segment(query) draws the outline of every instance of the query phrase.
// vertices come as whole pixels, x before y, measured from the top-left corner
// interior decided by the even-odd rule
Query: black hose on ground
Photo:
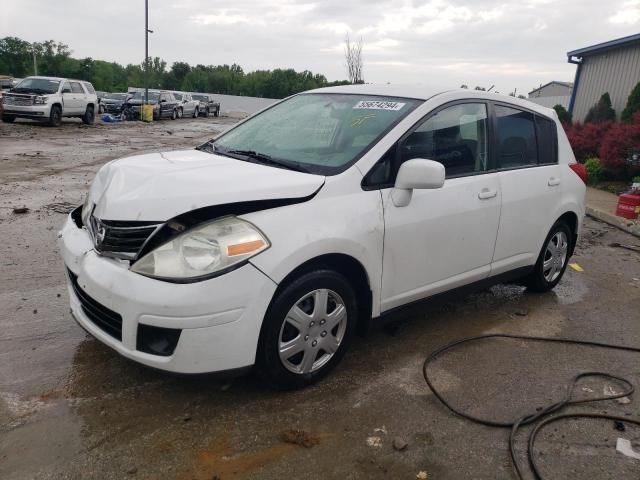
[[[574,376],[568,385],[564,398],[536,412],[522,417],[512,422],[503,422],[477,417],[461,411],[452,406],[434,386],[428,374],[428,367],[434,360],[446,352],[458,346],[472,342],[494,338],[499,338],[554,343],[570,344],[619,350],[640,353],[640,348],[623,346],[598,342],[561,338],[554,338],[500,334],[488,334],[455,341],[437,349],[428,356],[423,365],[423,376],[428,386],[444,406],[454,413],[464,418],[479,424],[493,427],[510,428],[509,446],[511,458],[517,475],[520,480],[524,479],[521,465],[516,458],[515,443],[516,435],[520,427],[534,423],[545,416],[558,411],[567,406],[615,399],[630,396],[635,391],[633,386],[627,379],[603,372],[584,372]],[[537,480],[544,480],[534,455],[534,447],[536,438],[542,428],[554,422],[569,418],[597,418],[629,423],[640,426],[640,419],[593,413],[568,413],[545,418],[537,424],[529,434],[527,456],[531,470]],[[600,377],[616,381],[625,386],[625,390],[621,393],[614,395],[595,397],[576,400],[571,400],[573,391],[578,381],[586,377]]]

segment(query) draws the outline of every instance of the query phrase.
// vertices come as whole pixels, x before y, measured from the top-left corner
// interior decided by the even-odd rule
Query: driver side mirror
[[[422,159],[412,159],[404,162],[400,167],[396,179],[395,185],[391,193],[393,202],[396,207],[403,207],[410,203],[414,189],[437,189],[443,187],[445,179],[445,167],[440,163],[432,160]]]

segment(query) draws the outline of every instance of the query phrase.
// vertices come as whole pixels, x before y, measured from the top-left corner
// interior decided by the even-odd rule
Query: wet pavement
[[[139,151],[190,147],[229,127],[233,120],[214,118],[87,127],[70,121],[58,129],[24,123],[0,124],[0,474],[0,479],[99,479],[110,478],[195,480],[260,479],[414,479],[419,471],[427,471],[430,479],[514,479],[507,450],[508,431],[480,426],[454,416],[438,402],[422,380],[422,362],[431,351],[453,340],[494,332],[544,336],[560,336],[640,346],[640,253],[608,246],[612,243],[639,244],[637,239],[591,219],[587,223],[574,260],[585,272],[569,270],[554,292],[533,295],[516,286],[495,286],[491,290],[416,307],[397,316],[393,328],[377,329],[365,338],[358,338],[337,371],[321,383],[305,390],[285,393],[268,391],[252,376],[226,380],[207,375],[186,377],[158,372],[130,362],[85,334],[70,317],[63,268],[54,240],[68,206],[81,203],[87,185],[100,165],[111,159]],[[566,382],[579,371],[598,370],[622,375],[640,387],[640,354],[574,346],[534,344],[508,340],[486,340],[438,359],[431,369],[436,384],[452,403],[470,413],[501,420],[512,419],[562,397]],[[640,477],[640,462],[615,452],[616,438],[628,438],[640,452],[640,429],[629,426],[625,432],[616,432],[612,421],[568,420],[543,431],[536,445],[542,469],[552,479],[635,479]],[[628,405],[612,401],[576,406],[570,410],[640,416],[640,396],[634,396]],[[604,382],[590,379],[579,385],[577,396],[602,394]],[[404,451],[395,451],[391,443],[397,436],[409,443]],[[519,452],[524,455],[526,428],[519,441]],[[29,207],[27,214],[13,214],[13,207]]]

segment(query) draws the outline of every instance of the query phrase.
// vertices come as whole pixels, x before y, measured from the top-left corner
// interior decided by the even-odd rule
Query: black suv
[[[170,118],[174,121],[177,117],[178,109],[178,102],[171,92],[148,92],[148,103],[153,106],[153,119],[158,120],[161,118]],[[139,119],[141,116],[141,110],[145,100],[145,91],[139,91],[126,101],[124,106],[123,113],[127,118],[134,119]]]
[[[211,114],[218,118],[220,111],[220,103],[215,101],[212,95],[204,94],[193,94],[192,96],[193,100],[196,100],[200,102],[199,111],[199,115],[202,116],[207,117]]]

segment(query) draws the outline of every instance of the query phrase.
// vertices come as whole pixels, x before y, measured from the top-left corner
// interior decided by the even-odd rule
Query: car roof
[[[476,90],[458,88],[454,89],[450,88],[421,85],[368,84],[348,85],[319,88],[302,93],[322,93],[353,94],[379,96],[399,97],[416,99],[425,101],[439,95],[446,97],[446,101],[451,101],[469,99],[486,99],[522,107],[555,118],[555,113],[553,109],[541,106],[528,100],[496,93]]]
[[[48,76],[27,76],[29,77],[24,77],[23,80],[27,78],[44,79],[49,80],[66,81],[70,81],[86,83],[91,83],[90,81],[82,80],[71,78],[58,77]]]

